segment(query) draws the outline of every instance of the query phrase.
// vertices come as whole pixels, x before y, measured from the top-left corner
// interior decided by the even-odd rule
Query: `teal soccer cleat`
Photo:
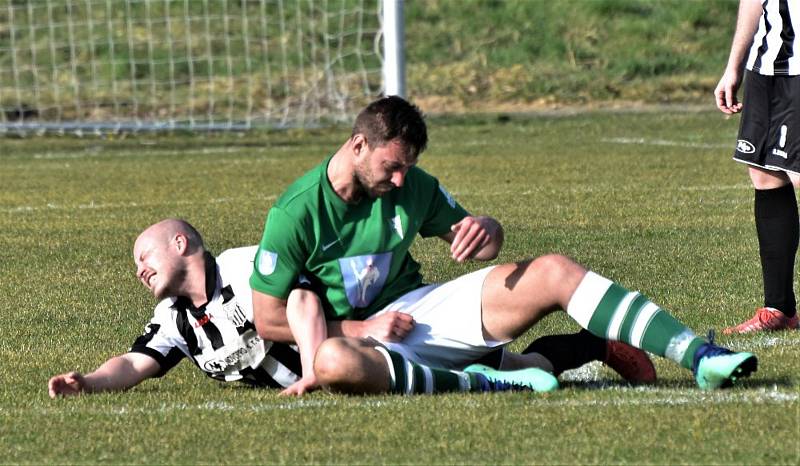
[[[475,374],[478,378],[482,385],[482,391],[517,391],[530,390],[538,392],[548,392],[556,390],[559,385],[555,376],[543,370],[536,368],[529,368],[511,371],[505,371],[497,370],[481,364],[472,364],[464,369],[464,372]]]
[[[709,342],[702,345],[696,351],[693,362],[693,371],[698,385],[701,389],[706,390],[731,387],[738,379],[747,377],[757,370],[758,360],[752,353],[742,352],[737,353],[714,344],[714,335],[712,330],[709,335]]]

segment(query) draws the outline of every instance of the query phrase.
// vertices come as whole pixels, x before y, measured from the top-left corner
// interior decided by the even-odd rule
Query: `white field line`
[[[92,146],[79,153],[72,151],[50,151],[32,154],[32,158],[40,160],[59,160],[78,159],[96,157],[114,156],[125,157],[158,157],[193,154],[200,154],[204,155],[215,154],[231,154],[242,153],[253,154],[258,153],[281,152],[295,147],[291,146],[235,147],[221,147],[217,146],[213,147],[197,148],[179,150],[173,149],[161,149],[149,147],[144,151],[138,152],[133,148],[118,149],[106,148],[98,146]]]
[[[744,403],[756,405],[782,405],[795,404],[800,398],[800,394],[794,391],[785,391],[774,387],[743,391],[729,391],[725,390],[706,392],[695,389],[682,390],[647,387],[617,387],[595,390],[600,394],[606,395],[610,390],[624,396],[612,399],[570,399],[556,400],[533,394],[524,402],[541,408],[564,407],[631,406],[680,406],[737,404]],[[413,403],[414,397],[398,397],[381,400],[373,400],[365,399],[358,403],[352,402],[357,398],[348,398],[344,401],[332,400],[300,400],[277,404],[251,404],[241,405],[223,401],[210,401],[198,404],[180,403],[163,403],[157,409],[150,406],[138,407],[127,406],[90,408],[74,406],[58,406],[59,401],[53,401],[53,407],[39,408],[0,408],[0,414],[11,415],[35,415],[50,416],[67,412],[77,412],[83,414],[122,415],[185,412],[228,412],[247,413],[338,408],[348,410],[367,410]],[[479,400],[466,400],[465,403],[471,405],[481,405]]]
[[[68,205],[53,203],[48,203],[44,205],[23,205],[11,207],[1,208],[0,213],[13,214],[49,210],[79,211],[86,209],[125,209],[133,207],[158,206],[163,205],[196,205],[210,203],[227,203],[238,202],[242,199],[238,197],[224,197],[208,200],[197,200],[175,201],[167,203],[141,203],[135,202],[109,203],[91,202],[86,204]],[[465,197],[476,196],[480,197],[529,196],[544,192],[549,192],[553,189],[545,188],[534,189],[498,191],[481,193],[475,192],[465,192],[453,191],[452,195],[456,197]],[[735,185],[701,186],[683,186],[674,188],[678,191],[722,191],[751,189],[749,184],[739,184]],[[572,186],[566,189],[571,193],[587,194],[608,192],[612,191],[616,193],[626,190],[624,188],[616,187],[604,189],[582,186]],[[256,198],[249,196],[245,199],[272,200],[276,199],[277,195],[269,195]],[[735,204],[753,202],[748,199],[740,202],[734,198],[724,202]],[[672,205],[686,205],[686,202],[673,202]]]
[[[62,205],[53,203],[49,203],[43,206],[19,206],[0,210],[0,212],[9,214],[42,211],[74,211],[98,209],[124,209],[140,207],[169,206],[193,205],[227,203],[237,203],[242,200],[237,197],[222,197],[202,201],[196,200],[172,201],[155,203],[137,202],[107,203],[96,203],[93,201],[87,204],[69,205]],[[268,201],[277,199],[277,195],[271,194],[262,196],[249,196],[247,200],[263,200]]]
[[[800,347],[800,339],[796,338],[792,338],[788,335],[795,333],[793,332],[789,333],[783,332],[785,334],[776,336],[766,335],[758,336],[758,337],[744,341],[736,341],[725,345],[728,347],[737,351],[747,351],[759,349],[778,347]]]
[[[601,142],[617,144],[647,145],[654,146],[661,146],[680,147],[704,149],[734,149],[735,145],[731,143],[726,144],[712,143],[700,143],[685,141],[678,141],[658,139],[634,138],[619,137],[615,138],[604,138],[600,139]]]

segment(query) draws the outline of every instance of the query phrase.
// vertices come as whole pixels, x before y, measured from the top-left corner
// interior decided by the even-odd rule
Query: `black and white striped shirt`
[[[130,351],[146,354],[154,358],[160,365],[159,377],[166,373],[185,357],[190,360],[210,377],[222,381],[239,381],[254,385],[279,388],[288,386],[301,378],[301,364],[299,354],[294,346],[262,340],[257,334],[253,321],[252,296],[249,279],[257,246],[226,250],[216,259],[206,252],[205,260],[207,304],[197,308],[187,299],[183,297],[165,299],[158,304],[151,319],[144,332],[134,343]]]
[[[762,13],[746,65],[747,69],[762,75],[773,76],[791,76],[800,75],[800,0],[762,0]]]

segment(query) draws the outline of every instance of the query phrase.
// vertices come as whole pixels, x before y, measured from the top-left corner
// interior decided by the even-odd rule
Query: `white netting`
[[[7,0],[0,8],[0,131],[49,130],[103,131],[171,128],[212,129],[315,125],[327,120],[349,119],[352,113],[381,92],[381,57],[377,54],[380,28],[378,0]]]

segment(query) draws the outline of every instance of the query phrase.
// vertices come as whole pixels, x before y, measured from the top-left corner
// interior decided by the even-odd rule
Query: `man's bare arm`
[[[140,353],[128,353],[110,358],[98,368],[90,374],[84,375],[78,372],[70,372],[54,376],[48,381],[48,391],[51,398],[55,398],[60,395],[65,396],[106,391],[125,390],[158,373],[160,367],[157,361],[151,357]]]

